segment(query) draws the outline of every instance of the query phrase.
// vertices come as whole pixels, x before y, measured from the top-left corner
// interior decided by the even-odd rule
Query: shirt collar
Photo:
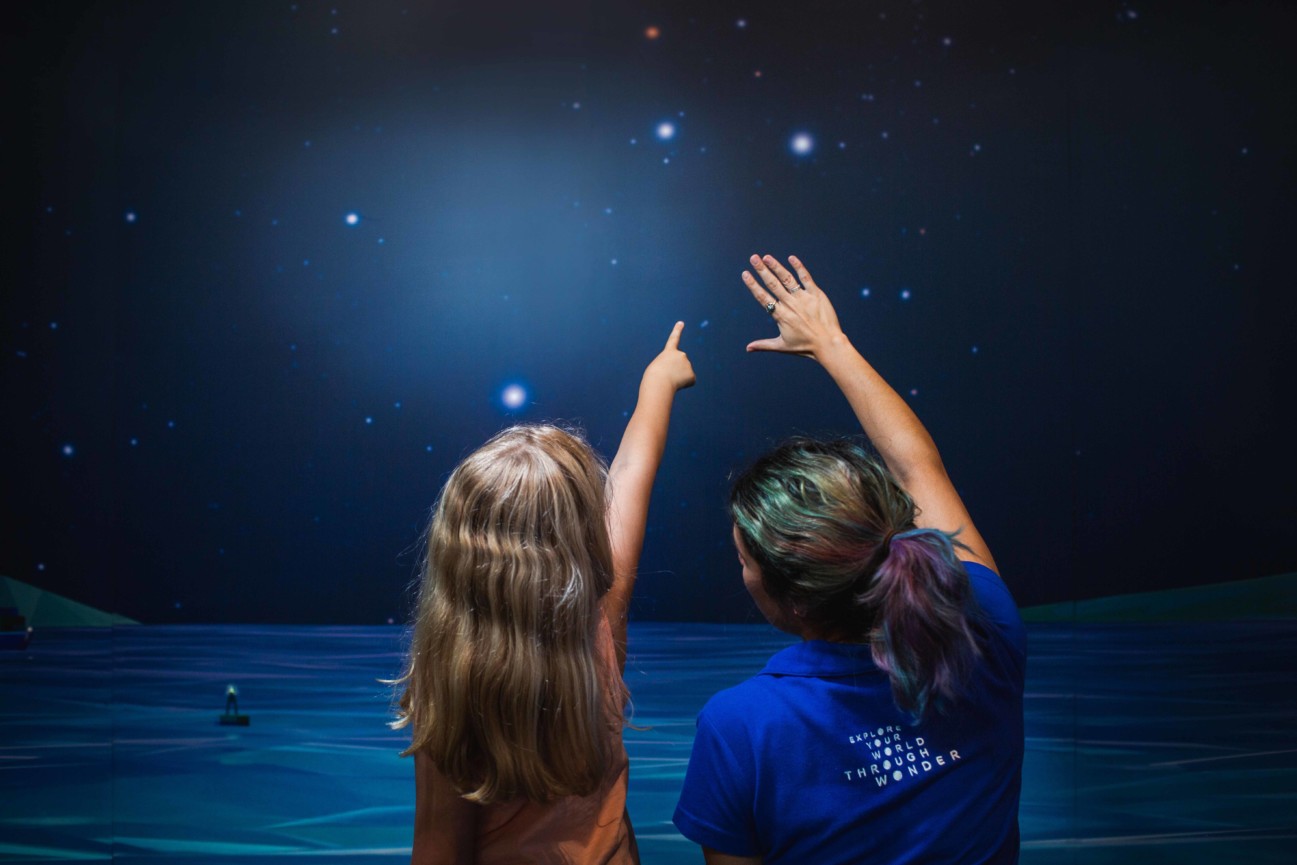
[[[763,675],[815,676],[827,677],[853,675],[868,673],[881,674],[872,658],[870,644],[841,643],[818,640],[808,640],[788,647],[775,654],[762,671]]]

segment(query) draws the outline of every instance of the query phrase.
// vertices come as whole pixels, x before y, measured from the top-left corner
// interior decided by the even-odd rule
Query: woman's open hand
[[[778,337],[756,340],[747,345],[748,352],[769,351],[795,354],[822,360],[826,350],[843,339],[843,333],[833,306],[798,258],[789,255],[789,261],[796,273],[796,277],[771,255],[761,257],[754,255],[749,259],[761,282],[745,269],[742,275],[743,281],[753,296],[771,315],[780,331]]]

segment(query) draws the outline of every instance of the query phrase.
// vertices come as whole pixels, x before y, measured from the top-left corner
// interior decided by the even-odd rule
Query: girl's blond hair
[[[416,617],[396,727],[410,726],[413,740],[405,755],[422,751],[467,799],[484,804],[520,797],[542,802],[568,794],[585,795],[596,790],[615,758],[616,736],[627,694],[601,619],[600,602],[613,583],[612,558],[605,516],[605,467],[582,437],[552,425],[517,426],[499,433],[458,465],[442,490],[431,518]]]

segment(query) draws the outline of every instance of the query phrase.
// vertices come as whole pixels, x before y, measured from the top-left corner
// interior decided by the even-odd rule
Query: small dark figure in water
[[[226,695],[225,714],[233,716],[239,714],[238,709],[238,692],[237,688],[233,683],[227,686]]]

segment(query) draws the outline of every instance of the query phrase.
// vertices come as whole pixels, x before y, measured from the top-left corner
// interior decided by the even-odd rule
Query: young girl
[[[417,614],[397,723],[411,728],[416,781],[413,863],[638,863],[638,854],[625,807],[628,765],[621,734],[627,691],[622,681],[629,605],[644,535],[651,486],[663,452],[674,393],[695,383],[691,364],[678,346],[683,323],[677,322],[664,349],[643,372],[638,401],[611,467],[606,470],[584,439],[554,426],[517,426],[500,433],[460,463],[443,488],[431,520]]]
[[[747,349],[799,354],[816,360],[837,383],[883,461],[853,443],[796,439],[759,460],[735,482],[729,505],[744,585],[771,623],[804,639],[774,656],[759,675],[712,698],[703,710],[674,822],[684,835],[702,846],[708,865],[899,863],[1016,863],[1018,856],[1018,808],[1023,752],[1024,627],[988,547],[947,475],[933,440],[908,406],[848,341],[825,294],[795,257],[796,277],[771,257],[753,257],[743,280],[780,329],[778,337],[754,341]]]

